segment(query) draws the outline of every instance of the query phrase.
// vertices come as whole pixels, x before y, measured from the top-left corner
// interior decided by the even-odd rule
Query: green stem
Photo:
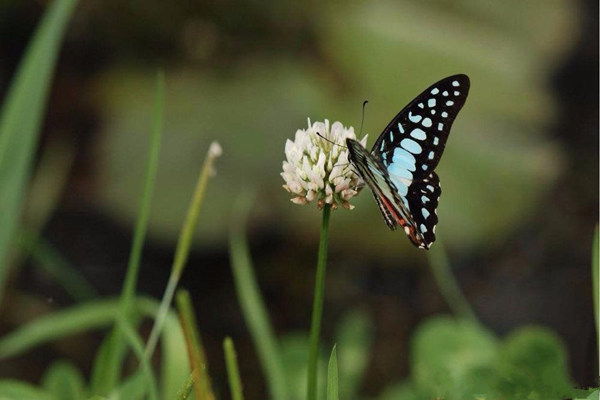
[[[220,156],[221,151],[219,145],[214,141],[210,146],[201,171],[197,181],[194,193],[177,245],[170,276],[161,303],[158,315],[157,315],[146,346],[146,355],[150,358],[152,357],[169,310],[177,285],[182,274],[188,258],[192,243],[193,235],[195,230],[206,188],[213,166],[215,159]]]
[[[122,312],[126,314],[129,312],[130,305],[135,294],[136,286],[138,279],[144,241],[146,236],[150,213],[151,203],[158,167],[163,122],[164,94],[165,79],[164,72],[160,71],[157,73],[156,96],[153,114],[154,118],[151,138],[146,169],[142,199],[136,224],[126,275],[124,282],[121,296],[122,304]]]
[[[311,328],[309,350],[308,370],[307,391],[307,400],[316,400],[317,396],[317,380],[320,332],[324,297],[328,239],[328,231],[331,208],[329,204],[325,204],[323,212],[317,267]]]
[[[438,240],[435,247],[428,253],[429,262],[434,278],[441,293],[451,310],[457,315],[462,318],[477,322],[479,322],[475,314],[460,288],[452,272],[448,258],[442,243]]]
[[[230,337],[226,337],[223,344],[225,356],[226,365],[228,376],[229,386],[232,400],[244,400],[242,391],[242,387],[237,360],[237,357],[232,339]]]

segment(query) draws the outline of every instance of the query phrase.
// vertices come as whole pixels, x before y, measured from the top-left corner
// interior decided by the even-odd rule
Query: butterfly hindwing
[[[441,188],[439,183],[439,179],[436,173],[432,172],[428,177],[422,180],[415,181],[411,184],[406,198],[409,204],[410,212],[416,228],[423,236],[427,249],[435,240],[435,229],[438,222],[437,209],[441,192]]]

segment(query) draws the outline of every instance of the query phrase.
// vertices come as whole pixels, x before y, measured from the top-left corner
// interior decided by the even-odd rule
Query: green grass
[[[0,114],[0,302],[3,298],[4,286],[10,263],[11,249],[17,228],[23,202],[23,196],[31,171],[33,158],[37,144],[53,74],[62,39],[71,15],[77,3],[76,0],[55,0],[48,8],[26,50],[13,78]]]

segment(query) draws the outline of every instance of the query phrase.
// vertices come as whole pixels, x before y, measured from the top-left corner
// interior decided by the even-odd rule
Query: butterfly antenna
[[[364,121],[366,104],[368,103],[368,100],[364,100],[362,104],[362,113],[360,131],[359,136],[362,136],[363,127]]]
[[[341,146],[339,147],[346,148],[346,146],[341,145],[332,141],[324,136],[318,132],[315,133],[324,140],[334,145]]]

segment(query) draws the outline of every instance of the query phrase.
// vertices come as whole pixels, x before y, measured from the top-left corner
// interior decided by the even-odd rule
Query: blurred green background
[[[226,247],[232,204],[241,191],[257,193],[248,233],[257,273],[279,335],[308,330],[320,215],[314,205],[302,207],[290,203],[280,175],[285,141],[306,126],[306,119],[338,121],[359,128],[362,100],[368,99],[364,129],[371,144],[396,112],[431,83],[454,73],[466,73],[472,79],[469,97],[455,124],[438,171],[443,189],[439,210],[438,235],[448,249],[457,277],[480,319],[492,330],[503,336],[521,324],[538,324],[552,328],[566,345],[571,376],[580,386],[591,385],[597,377],[590,283],[590,246],[598,215],[598,3],[591,0],[477,1],[262,1],[168,2],[82,1],[70,23],[52,90],[39,153],[50,147],[58,150],[49,172],[56,185],[47,188],[48,194],[60,187],[59,201],[44,227],[43,237],[105,295],[118,292],[127,261],[130,234],[138,211],[152,112],[156,69],[166,71],[165,131],[141,281],[142,291],[158,297],[165,286],[173,249],[208,143],[218,139],[224,150],[204,203],[193,256],[182,283],[193,295],[216,387],[223,390],[225,373],[219,350],[223,336],[230,333],[238,345],[248,398],[260,398],[266,389],[233,290]],[[332,215],[331,247],[324,327],[325,336],[331,338],[343,315],[358,306],[372,319],[373,344],[365,377],[358,385],[362,393],[373,396],[409,374],[408,345],[416,325],[431,315],[448,312],[427,268],[424,253],[413,248],[402,233],[389,233],[370,195],[364,190],[353,211],[338,210]],[[35,1],[5,1],[0,6],[0,89],[3,93],[45,4]],[[24,267],[13,278],[12,297],[25,292],[42,303],[6,302],[0,325],[5,331],[45,308],[60,308],[70,300],[33,261],[23,260]],[[88,337],[75,350],[53,345],[0,369],[4,375],[35,381],[49,360],[66,352],[86,368],[99,338]],[[45,196],[42,190],[33,202],[43,209]]]

